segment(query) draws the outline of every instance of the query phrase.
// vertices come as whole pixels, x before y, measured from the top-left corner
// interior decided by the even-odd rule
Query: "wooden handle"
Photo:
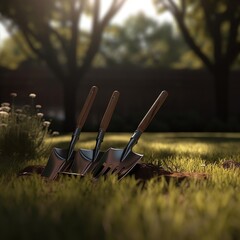
[[[147,113],[142,120],[137,129],[138,130],[142,132],[144,132],[144,131],[148,126],[160,108],[164,102],[168,95],[167,91],[163,90],[165,91],[162,91]]]
[[[86,100],[82,109],[80,113],[78,118],[77,125],[78,128],[82,128],[85,122],[91,108],[97,93],[98,89],[96,86],[93,86],[90,90]]]
[[[100,129],[104,131],[105,132],[107,128],[112,117],[112,115],[116,106],[120,93],[118,91],[114,91],[109,102],[106,110],[103,117],[100,125]]]

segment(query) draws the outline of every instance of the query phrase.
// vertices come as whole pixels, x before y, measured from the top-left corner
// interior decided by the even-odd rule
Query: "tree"
[[[107,65],[135,66],[140,67],[172,67],[179,61],[180,57],[186,50],[186,45],[182,38],[175,34],[172,25],[169,23],[164,23],[160,24],[157,20],[147,16],[141,12],[132,16],[131,16],[121,25],[112,25],[108,27],[104,34],[102,43],[100,48],[100,52],[105,60]]]
[[[166,10],[170,12],[174,18],[186,42],[199,59],[200,59],[213,76],[215,85],[216,114],[219,119],[225,122],[228,120],[229,112],[229,77],[231,69],[240,52],[240,5],[238,0],[167,0],[154,0],[157,8],[160,11]]]
[[[107,11],[102,16],[101,7],[101,0],[95,0],[91,1],[83,0],[9,0],[0,2],[0,12],[2,21],[10,32],[19,31],[27,43],[31,50],[39,59],[43,60],[61,83],[63,87],[64,95],[65,125],[64,127],[65,131],[71,131],[75,123],[76,90],[98,51],[103,32],[108,24],[124,3],[126,0],[113,0]],[[91,16],[92,25],[89,39],[85,30],[82,29],[81,20],[86,15]]]

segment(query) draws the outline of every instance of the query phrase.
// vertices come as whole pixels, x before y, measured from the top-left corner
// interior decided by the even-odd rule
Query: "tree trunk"
[[[69,79],[66,79],[64,82],[63,86],[64,100],[64,107],[65,119],[63,128],[64,132],[73,132],[76,127],[76,118],[75,114],[76,110],[76,101],[77,85],[76,81],[69,81]]]
[[[229,116],[229,70],[227,69],[216,68],[218,69],[214,72],[215,90],[215,98],[216,114],[217,118],[223,122],[223,123],[227,123]]]

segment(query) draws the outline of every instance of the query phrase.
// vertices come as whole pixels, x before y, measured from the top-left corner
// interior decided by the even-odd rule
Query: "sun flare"
[[[113,20],[113,22],[117,22],[120,23],[130,16],[131,15],[133,15],[141,11],[142,12],[149,16],[156,17],[157,15],[156,11],[152,2],[152,0],[140,0],[142,1],[136,0],[127,0],[124,4],[120,10],[116,15]],[[106,0],[102,1],[102,10],[103,12],[107,10],[111,4],[112,2],[112,0]]]

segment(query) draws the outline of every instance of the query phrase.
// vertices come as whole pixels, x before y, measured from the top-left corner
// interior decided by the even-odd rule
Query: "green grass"
[[[203,172],[209,174],[209,179],[200,181],[185,181],[178,185],[173,182],[167,183],[163,180],[152,179],[143,187],[133,178],[127,177],[118,183],[114,176],[106,180],[102,179],[93,182],[89,176],[82,179],[65,177],[53,182],[47,182],[37,176],[22,178],[17,178],[16,173],[23,167],[33,164],[46,164],[47,158],[42,158],[37,161],[19,162],[12,163],[1,160],[0,165],[0,239],[89,239],[126,240],[191,239],[202,239],[206,240],[221,239],[240,239],[240,169],[223,169],[221,165],[223,161],[230,159],[240,162],[240,133],[234,133],[144,133],[133,151],[144,154],[144,161],[160,164],[164,161],[173,168],[186,172]],[[116,134],[106,134],[103,146],[104,150],[111,146],[123,148],[131,135],[126,133]],[[82,134],[78,147],[87,148],[94,148],[95,134]],[[71,136],[61,136],[49,140],[54,146],[65,147]]]

